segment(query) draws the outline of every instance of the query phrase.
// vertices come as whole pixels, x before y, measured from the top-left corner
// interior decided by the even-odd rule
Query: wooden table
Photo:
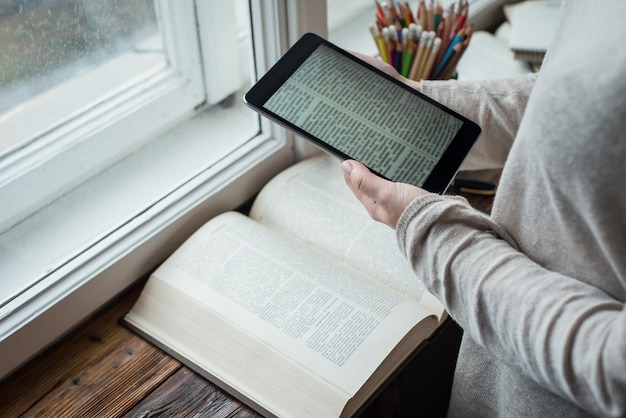
[[[0,417],[37,416],[64,417],[148,417],[156,416],[209,417],[260,417],[257,413],[222,391],[183,365],[178,361],[122,326],[119,321],[135,302],[143,286],[143,281],[128,290],[80,327],[0,383]],[[414,416],[417,407],[424,414],[421,403],[437,395],[447,399],[445,389],[454,368],[456,353],[453,348],[461,336],[457,329],[441,341],[442,348],[434,347],[431,354],[422,354],[408,365],[361,416],[368,417]],[[490,212],[492,198],[487,196],[467,196],[475,207]],[[415,378],[425,373],[436,375],[440,382],[421,387]],[[440,353],[452,346],[450,358],[441,360]],[[481,173],[481,178],[494,179],[496,172]]]

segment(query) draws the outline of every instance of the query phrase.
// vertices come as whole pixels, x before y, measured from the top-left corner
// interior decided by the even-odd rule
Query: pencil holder
[[[417,81],[425,79],[438,80],[450,79],[455,73],[457,64],[468,46],[473,32],[473,24],[467,24],[468,6],[467,0],[461,0],[444,9],[440,2],[436,4],[432,1],[419,0],[415,15],[407,2],[397,5],[391,0],[382,4],[376,1],[376,24],[370,27],[370,31],[377,46],[380,58],[393,66],[403,76]]]

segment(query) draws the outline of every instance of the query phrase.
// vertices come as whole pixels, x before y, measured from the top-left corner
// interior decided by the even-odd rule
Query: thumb
[[[345,160],[340,166],[344,174],[344,178],[348,186],[367,211],[370,217],[378,221],[385,223],[394,228],[396,224],[390,218],[385,206],[388,204],[389,197],[389,193],[393,188],[393,183],[378,176],[373,173],[366,167],[362,164],[353,160]]]
[[[369,198],[375,201],[379,198],[380,191],[384,189],[386,180],[372,173],[369,169],[359,162],[352,160],[347,160],[342,162],[340,167],[344,173],[344,177],[348,186],[361,202],[365,204],[363,200],[365,198]]]
[[[392,228],[396,227],[399,218],[406,207],[415,198],[428,193],[428,192],[418,187],[404,183],[397,183],[384,179],[369,171],[365,166],[358,162],[353,160],[345,160],[340,166],[344,174],[345,182],[373,219],[384,223]]]

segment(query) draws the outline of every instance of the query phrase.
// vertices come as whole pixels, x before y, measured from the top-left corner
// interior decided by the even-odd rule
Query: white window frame
[[[75,78],[18,107],[18,111],[9,112],[1,122],[3,132],[16,138],[17,146],[10,155],[0,161],[0,194],[10,203],[3,208],[0,230],[6,229],[106,167],[136,149],[154,135],[189,116],[197,105],[205,100],[199,44],[196,34],[194,1],[175,2],[164,0],[156,0],[157,17],[161,23],[164,46],[168,53],[168,65],[164,62],[140,78],[129,80],[118,86],[131,69],[145,67],[152,63],[150,55],[128,53],[108,62],[97,69]],[[114,91],[105,91],[112,86],[116,86]]]
[[[310,147],[295,143],[292,136],[268,121],[259,119],[261,133],[232,152],[215,162],[166,197],[154,204],[120,228],[77,255],[54,271],[48,278],[34,286],[0,310],[0,379],[83,320],[109,300],[152,270],[201,224],[216,214],[236,207],[251,198],[269,178],[294,161],[315,151]],[[262,75],[302,33],[311,30],[325,35],[325,0],[286,0],[252,1],[253,34],[257,74]],[[194,130],[194,124],[200,123],[188,109],[174,118],[180,126],[187,125],[191,135],[204,135],[200,128]],[[30,175],[15,169],[15,179]],[[310,15],[323,16],[319,21],[310,20]],[[144,121],[151,121],[153,113],[147,112]],[[115,122],[110,128],[119,130],[121,125]],[[88,174],[82,171],[77,177],[85,178]],[[204,6],[200,3],[210,0],[198,0],[199,10]],[[49,160],[55,160],[56,155],[51,155]]]

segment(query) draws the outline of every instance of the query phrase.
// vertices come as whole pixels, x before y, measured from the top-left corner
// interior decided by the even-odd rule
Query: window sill
[[[234,109],[217,109],[201,113],[175,128],[62,197],[0,236],[0,336],[1,378],[135,281],[150,272],[192,232],[212,216],[240,205],[256,193],[269,178],[292,162],[292,152],[286,145],[286,139],[259,135],[259,119],[242,105]],[[232,138],[252,138],[237,142]]]

